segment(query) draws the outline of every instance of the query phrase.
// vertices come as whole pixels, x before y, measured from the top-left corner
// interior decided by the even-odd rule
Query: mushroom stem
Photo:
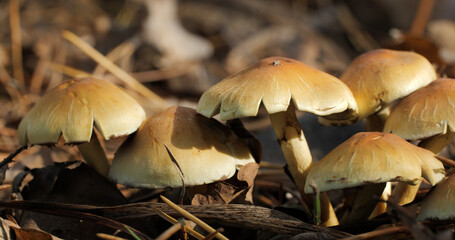
[[[104,151],[95,133],[93,132],[91,137],[90,142],[83,143],[78,145],[77,146],[83,157],[88,166],[93,168],[101,175],[107,177],[108,175],[110,165],[109,164],[108,160]]]
[[[341,219],[341,224],[351,224],[360,222],[368,219],[368,218],[376,207],[378,201],[377,200],[382,194],[386,186],[386,182],[382,183],[368,184],[360,187],[355,196],[351,207],[347,208]],[[376,198],[373,197],[376,196]]]
[[[418,145],[418,146],[426,149],[431,151],[436,154],[440,154],[438,153],[441,152],[444,147],[448,145],[454,136],[455,134],[454,132],[448,131],[447,133],[434,136],[430,138],[421,141]]]
[[[283,153],[288,165],[288,168],[303,199],[308,206],[313,206],[313,197],[304,193],[305,180],[308,172],[312,165],[312,157],[307,143],[302,130],[296,118],[294,104],[291,102],[286,112],[279,112],[269,115],[272,125]],[[321,209],[321,225],[326,226],[331,226],[338,225],[338,220],[326,193],[320,193]]]
[[[412,185],[405,183],[400,182],[393,191],[394,199],[398,204],[403,205],[409,203],[413,201],[420,187],[420,181],[417,185]],[[437,155],[445,146],[447,146],[454,136],[455,134],[454,132],[448,131],[447,133],[434,136],[421,141],[418,146],[426,149],[431,151]]]
[[[375,131],[382,132],[385,124],[385,122],[390,114],[390,108],[391,107],[387,106],[385,107],[379,111],[367,117],[366,118],[366,125],[365,127],[366,131],[371,132]]]
[[[371,219],[386,212],[387,208],[387,202],[385,201],[389,200],[390,197],[392,192],[392,186],[391,182],[387,182],[386,186],[380,198],[383,201],[380,201],[377,203],[375,208],[369,217],[369,219]]]

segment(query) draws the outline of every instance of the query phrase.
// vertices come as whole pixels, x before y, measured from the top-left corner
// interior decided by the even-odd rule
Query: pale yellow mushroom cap
[[[116,153],[108,176],[118,183],[130,186],[150,188],[181,187],[182,181],[178,169],[173,163],[165,148],[167,146],[181,168],[186,186],[200,185],[227,179],[233,176],[237,168],[255,161],[252,156],[247,145],[230,130],[215,119],[210,119],[198,114],[193,109],[181,107],[170,107],[162,112],[148,118],[141,126],[136,133],[130,136],[122,145]]]
[[[226,120],[251,116],[256,116],[261,102],[263,103],[269,114],[286,111],[292,99],[296,108],[301,111],[310,112],[319,115],[327,115],[344,111],[355,112],[357,108],[355,101],[350,91],[345,84],[335,77],[316,69],[310,67],[299,61],[282,57],[272,57],[261,60],[256,64],[240,72],[225,79],[208,89],[201,97],[199,101],[197,111],[207,117],[211,117],[219,113],[222,120]]]
[[[62,83],[45,94],[22,120],[18,128],[18,138],[20,144],[53,144],[57,143],[62,135],[66,143],[76,143],[89,142],[90,140],[94,125],[104,139],[129,134],[133,132],[138,128],[145,118],[145,113],[143,109],[134,99],[112,83],[103,80],[92,78],[85,78],[83,79],[74,79]]]
[[[414,52],[380,49],[368,52],[359,56],[349,65],[340,78],[351,90],[358,106],[358,119],[347,118],[332,119],[336,123],[352,123],[353,121],[360,120],[378,111],[383,107],[392,102],[408,95],[418,89],[427,85],[437,78],[436,72],[430,62],[424,57]],[[326,122],[330,122],[329,118]]]
[[[433,82],[427,86],[411,94],[394,107],[385,123],[384,132],[390,132],[409,140],[416,140],[425,138],[440,134],[445,134],[448,130],[455,133],[455,79],[442,78]]]
[[[427,219],[437,219],[442,220],[447,219],[451,219],[455,218],[455,175],[451,175],[439,183],[424,199],[422,203],[419,215],[417,216],[417,220],[421,221]]]
[[[326,191],[354,187],[370,183],[378,183],[394,181],[405,182],[411,184],[415,184],[423,177],[428,180],[431,184],[435,184],[444,178],[445,174],[444,168],[442,164],[431,151],[416,146],[393,134],[376,132],[363,132],[356,134],[330,152],[313,166],[308,174],[305,186],[305,193],[312,193],[313,190],[310,185],[313,181],[321,192]]]

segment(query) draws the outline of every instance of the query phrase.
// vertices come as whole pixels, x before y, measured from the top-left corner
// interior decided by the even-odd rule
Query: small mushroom
[[[272,125],[285,157],[291,174],[299,190],[305,199],[304,190],[306,174],[312,163],[312,157],[305,138],[295,115],[295,109],[320,115],[326,115],[343,112],[348,115],[355,113],[357,109],[355,101],[349,89],[339,79],[321,71],[310,67],[299,61],[282,57],[271,57],[262,60],[250,67],[221,81],[207,90],[201,97],[199,101],[197,111],[207,117],[211,117],[219,113],[222,120],[253,116],[257,115],[260,104],[264,105],[269,114]],[[325,195],[321,195],[322,204],[330,205],[329,209],[333,212],[330,203]],[[325,225],[336,225],[338,221],[331,222]],[[307,197],[307,203],[312,204],[312,200]],[[326,217],[331,216],[329,212]]]
[[[405,139],[410,140],[422,140],[418,145],[437,154],[448,144],[455,134],[455,80],[448,78],[441,78],[422,88],[403,99],[400,103],[395,106],[385,124],[384,131],[396,134]],[[400,204],[406,204],[413,201],[420,185],[414,186],[409,186],[405,184],[399,184],[393,192],[397,197],[396,201]]]
[[[373,210],[377,202],[372,196],[380,197],[383,191],[386,183],[394,181],[405,182],[411,184],[415,184],[419,182],[422,176],[432,184],[435,184],[444,178],[444,168],[441,162],[437,160],[432,152],[416,146],[393,134],[377,132],[364,132],[356,134],[338,146],[319,161],[310,169],[305,187],[305,193],[312,193],[313,190],[309,183],[314,182],[320,192],[363,186],[356,194],[353,206],[351,210],[346,212],[341,220],[342,224],[355,223],[367,219]]]
[[[352,123],[367,118],[367,131],[382,131],[383,126],[389,112],[388,105],[394,101],[408,95],[416,90],[429,84],[437,78],[436,72],[430,62],[424,57],[414,52],[379,49],[362,54],[355,59],[343,73],[340,78],[351,90],[358,106],[358,115],[345,116],[341,114],[335,114],[320,118],[320,122],[326,125],[343,125]]]
[[[455,207],[454,209],[455,201],[455,175],[451,175],[442,181],[430,192],[428,194],[423,200],[421,205],[420,212],[417,217],[417,221],[422,221],[426,219],[437,219],[442,220],[455,218]]]
[[[201,185],[227,179],[233,176],[239,167],[255,161],[247,145],[230,130],[222,124],[214,119],[210,119],[198,114],[193,109],[174,106],[148,118],[140,127],[136,133],[129,136],[116,152],[109,174],[110,178],[123,185],[146,188],[155,188],[176,187],[189,186]],[[166,146],[175,159],[177,166],[167,152]]]
[[[134,99],[112,83],[103,80],[92,78],[85,78],[66,81],[47,92],[21,121],[18,128],[18,138],[20,144],[41,144],[45,145],[57,143],[62,136],[67,144],[77,144],[86,162],[102,175],[107,176],[109,165],[107,158],[93,130],[93,125],[105,140],[135,132],[145,118],[145,113],[143,109]]]

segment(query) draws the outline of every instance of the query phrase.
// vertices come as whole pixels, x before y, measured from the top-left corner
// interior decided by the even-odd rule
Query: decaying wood
[[[319,232],[326,233],[336,238],[350,237],[350,234],[333,229],[310,224],[306,223],[279,211],[258,206],[250,205],[229,204],[227,205],[218,205],[180,206],[184,209],[199,218],[208,223],[216,223],[220,225],[239,227],[240,226],[251,229],[289,235],[294,235],[305,232]],[[0,202],[0,207],[9,208],[21,209],[55,215],[66,216],[61,213],[72,213],[67,215],[72,218],[78,213],[102,216],[106,218],[136,218],[154,216],[158,214],[151,208],[154,207],[171,216],[180,216],[166,204],[160,203],[140,203],[123,205],[108,207],[99,207],[87,205],[64,204],[54,203],[23,201],[10,201],[8,202]]]

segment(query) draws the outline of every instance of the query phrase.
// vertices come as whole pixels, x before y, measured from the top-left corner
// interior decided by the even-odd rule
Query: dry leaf
[[[11,227],[11,229],[13,229],[17,240],[51,240],[53,239],[51,235],[47,233],[38,230],[32,229],[22,229],[14,227]]]
[[[187,190],[191,200],[191,205],[221,204],[236,203],[245,203],[252,204],[252,190],[254,182],[259,166],[257,163],[249,163],[239,169],[233,177],[227,180],[205,185],[192,187]]]

